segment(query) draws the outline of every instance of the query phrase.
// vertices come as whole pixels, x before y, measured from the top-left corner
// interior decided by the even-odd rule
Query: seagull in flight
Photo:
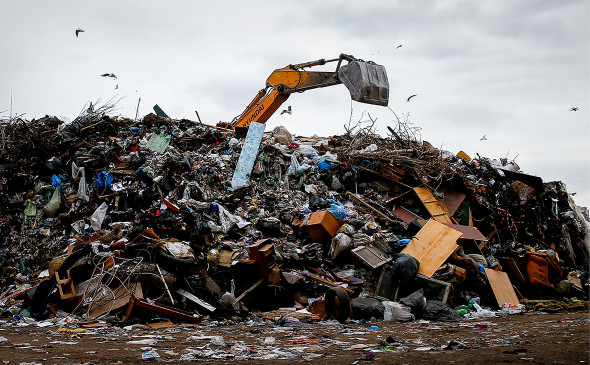
[[[407,102],[409,102],[411,98],[415,97],[416,96],[418,95],[416,94],[414,94],[412,95],[407,98]]]
[[[579,108],[577,107],[574,107],[570,108],[570,111],[574,111],[574,112],[579,110]]]
[[[79,33],[84,32],[84,30],[80,28],[79,28],[75,30],[75,34],[77,38],[79,35]]]
[[[400,48],[404,45],[402,44],[401,44],[397,46],[396,49]]]
[[[112,73],[105,73],[100,76],[105,77],[110,77],[116,79],[118,78]]]
[[[287,109],[285,109],[281,111],[281,115],[286,113],[291,115],[292,113],[292,111],[291,106],[288,106]]]
[[[485,134],[480,140],[487,140],[487,138]]]

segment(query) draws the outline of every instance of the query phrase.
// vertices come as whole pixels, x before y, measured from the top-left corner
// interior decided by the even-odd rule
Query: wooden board
[[[520,304],[508,275],[505,272],[493,270],[494,269],[485,268],[485,272],[488,278],[490,285],[495,296],[499,307],[501,307],[505,303],[516,304],[514,305]]]
[[[421,186],[413,188],[413,189],[418,197],[422,202],[431,215],[433,219],[439,222],[443,223],[454,224],[456,223],[449,214],[446,206],[443,202],[438,200],[426,186]]]
[[[462,233],[434,220],[429,220],[410,242],[402,252],[416,258],[420,263],[418,273],[431,277],[434,273],[454,251],[458,246],[456,242]]]

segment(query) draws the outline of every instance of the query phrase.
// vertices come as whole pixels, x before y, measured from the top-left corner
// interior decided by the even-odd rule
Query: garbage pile
[[[184,322],[200,322],[204,316],[241,319],[260,312],[268,320],[305,321],[334,318],[340,321],[369,319],[405,321],[415,319],[456,320],[462,317],[493,315],[494,311],[518,312],[534,301],[564,300],[576,307],[587,307],[589,225],[561,182],[544,182],[541,178],[523,173],[515,161],[451,154],[411,137],[405,125],[390,129],[389,137],[378,137],[369,127],[357,126],[344,135],[325,138],[293,137],[283,126],[264,133],[243,185],[232,187],[232,179],[245,142],[232,131],[184,119],[177,120],[150,114],[139,120],[109,116],[111,110],[91,106],[72,122],[49,116],[29,121],[21,119],[0,121],[0,309],[3,314],[44,319],[61,311],[89,320],[104,319],[123,324],[166,318]]]

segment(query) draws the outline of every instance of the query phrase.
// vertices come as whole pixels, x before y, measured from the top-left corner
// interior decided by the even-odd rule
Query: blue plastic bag
[[[339,218],[346,219],[347,215],[345,207],[340,203],[334,200],[330,199],[327,201],[330,203],[330,207],[327,210],[329,211],[335,216]]]
[[[61,183],[66,180],[66,177],[62,175],[58,175],[54,174],[52,176],[52,186],[57,188],[57,189],[61,190]]]
[[[114,179],[108,172],[104,171],[103,171],[98,174],[98,175],[97,179],[93,182],[93,186],[95,186],[100,193],[102,193],[106,191],[106,189],[111,187],[114,181]]]
[[[321,160],[317,162],[317,165],[320,170],[329,169],[333,168],[332,167],[332,164],[329,162],[325,160]]]

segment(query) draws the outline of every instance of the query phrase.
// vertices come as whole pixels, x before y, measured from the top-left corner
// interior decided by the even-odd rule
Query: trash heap
[[[409,320],[418,318],[445,320],[493,315],[497,309],[508,313],[554,305],[587,309],[589,225],[561,182],[548,182],[522,172],[514,160],[495,160],[438,150],[412,136],[407,126],[399,125],[384,139],[360,124],[342,136],[305,138],[292,136],[283,126],[265,133],[245,185],[232,189],[232,178],[245,141],[232,131],[184,119],[177,120],[150,114],[139,120],[109,116],[111,109],[91,106],[71,122],[48,116],[34,120],[3,120],[0,126],[0,308],[3,314],[42,319],[64,312],[88,321],[102,319],[121,324],[167,319],[198,323],[203,317],[240,319],[258,313],[269,320],[306,321],[334,318],[342,322],[352,319]]]

